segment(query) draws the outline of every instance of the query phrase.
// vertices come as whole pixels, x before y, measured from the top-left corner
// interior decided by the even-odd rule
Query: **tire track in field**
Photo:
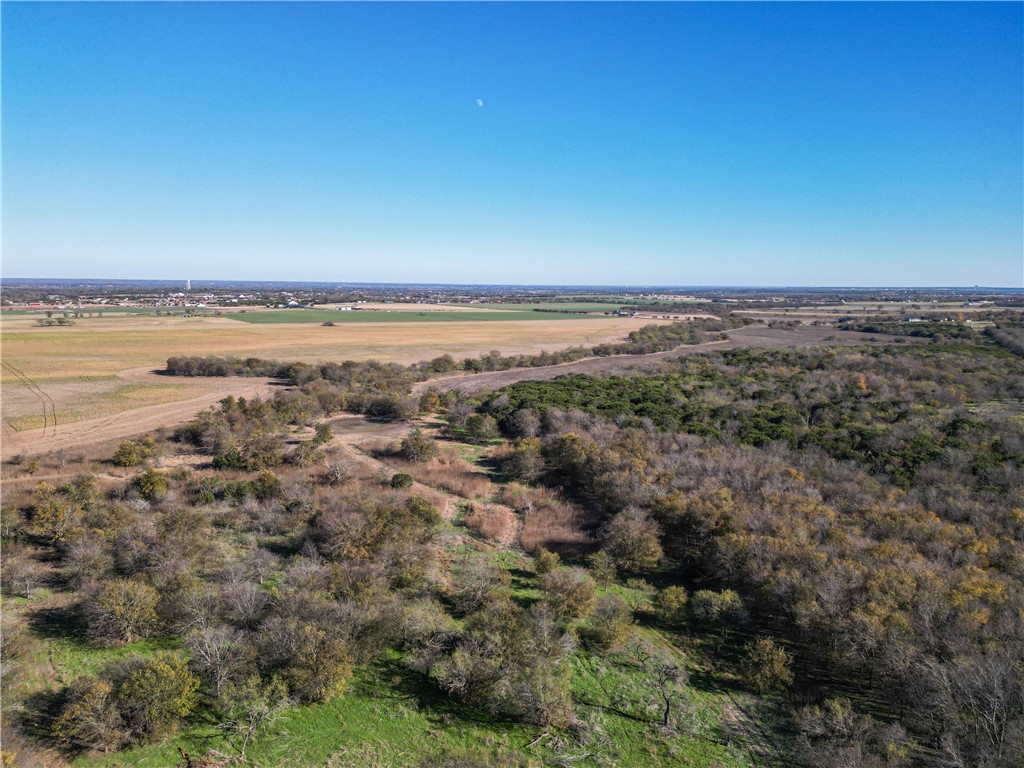
[[[272,379],[252,378],[241,380],[235,378],[159,377],[153,376],[162,383],[204,384],[209,390],[201,395],[187,399],[145,406],[102,416],[63,424],[59,436],[40,429],[18,431],[6,436],[2,444],[2,457],[6,459],[18,453],[31,455],[67,449],[81,450],[100,444],[124,439],[156,430],[162,427],[172,427],[190,421],[197,413],[217,404],[220,400],[229,395],[250,398],[271,396],[276,386]]]
[[[57,425],[57,420],[55,403],[52,397],[21,370],[8,360],[0,360],[0,364],[17,378],[20,382],[24,384],[30,392],[41,400],[43,409],[43,437],[45,435],[48,424],[47,410],[47,404],[49,404],[52,415],[53,425],[53,434],[56,435]]]

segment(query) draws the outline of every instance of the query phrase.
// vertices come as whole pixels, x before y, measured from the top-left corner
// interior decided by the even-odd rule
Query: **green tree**
[[[147,737],[157,737],[175,730],[183,719],[191,713],[198,703],[199,679],[189,671],[186,660],[177,654],[162,653],[144,662],[131,672],[121,685],[117,692],[118,703],[127,723],[137,732]]]
[[[621,512],[611,519],[604,530],[604,541],[606,550],[613,557],[620,568],[629,571],[644,571],[655,567],[661,559],[663,554],[659,539],[657,525],[645,511],[632,506]]]
[[[59,495],[53,486],[45,481],[38,483],[34,491],[35,503],[32,514],[32,528],[39,534],[56,544],[61,544],[75,537],[81,531],[82,511],[81,505]]]
[[[467,418],[465,428],[467,437],[471,442],[480,443],[488,442],[498,436],[498,429],[497,424],[494,418],[487,414],[473,413]]]
[[[707,625],[717,624],[724,636],[729,626],[737,626],[742,624],[746,621],[747,615],[745,607],[739,595],[730,588],[719,592],[708,590],[700,590],[695,592],[690,602],[691,612],[695,620]]]
[[[89,676],[81,678],[72,685],[64,709],[54,722],[52,730],[60,743],[67,748],[93,750],[107,752],[118,749],[128,738],[124,722],[118,709],[113,686],[110,682]]]
[[[542,576],[547,574],[553,571],[559,567],[561,563],[561,557],[557,554],[542,547],[538,550],[534,565],[534,569],[537,575]]]
[[[592,578],[580,569],[560,569],[547,573],[541,580],[541,588],[544,593],[544,598],[557,616],[563,619],[573,619],[582,617],[590,613],[596,602],[596,586]]]
[[[632,633],[633,625],[633,614],[627,603],[619,596],[606,594],[599,597],[587,623],[580,630],[581,639],[589,647],[602,652],[621,648],[627,641]]]
[[[230,685],[221,693],[218,702],[223,718],[218,728],[228,733],[230,739],[234,741],[240,758],[244,760],[246,751],[250,742],[257,732],[268,727],[279,714],[290,705],[286,685],[278,678],[273,678],[268,682],[262,681],[258,675],[251,675],[240,685]]]
[[[599,586],[606,587],[614,583],[617,577],[617,567],[614,559],[606,550],[602,549],[591,555],[588,561],[589,568],[591,575]]]
[[[525,483],[533,483],[543,474],[545,467],[545,462],[542,454],[540,441],[534,437],[527,437],[520,440],[509,455],[501,463],[501,469],[508,479]]]
[[[659,620],[669,625],[678,626],[685,622],[688,599],[688,595],[684,587],[673,585],[660,590],[657,594],[654,601],[655,613]]]
[[[770,638],[761,638],[746,644],[745,655],[742,665],[743,674],[747,684],[760,694],[787,689],[793,683],[792,656],[779,646]]]
[[[87,600],[84,607],[88,622],[90,635],[101,642],[128,643],[149,635],[157,623],[156,607],[160,599],[159,593],[149,584],[138,579],[116,579],[105,584],[93,598]]]
[[[344,694],[352,671],[352,656],[342,641],[316,626],[306,625],[298,629],[298,642],[290,664],[280,671],[281,676],[298,699],[305,702],[324,702]]]

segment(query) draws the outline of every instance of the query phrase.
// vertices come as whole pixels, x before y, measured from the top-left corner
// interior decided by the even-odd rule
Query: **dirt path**
[[[659,353],[586,358],[573,362],[537,368],[519,368],[502,371],[456,375],[434,378],[417,384],[412,390],[415,395],[431,389],[467,393],[488,389],[496,389],[519,381],[549,380],[560,376],[576,374],[596,374],[622,370],[631,366],[703,352],[741,348],[769,348],[823,346],[852,346],[873,343],[891,343],[895,337],[836,330],[830,327],[786,329],[777,329],[755,326],[728,331],[729,339],[682,347]]]

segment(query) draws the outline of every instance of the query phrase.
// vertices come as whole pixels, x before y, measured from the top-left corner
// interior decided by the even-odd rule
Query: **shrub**
[[[255,479],[251,481],[251,487],[253,495],[260,500],[265,500],[279,497],[282,492],[282,485],[280,480],[270,469],[265,469],[260,472]]]
[[[157,737],[175,730],[183,719],[192,712],[198,702],[197,692],[200,685],[199,679],[189,671],[185,659],[175,654],[163,653],[143,663],[129,673],[117,692],[118,706],[131,729],[147,737]]]
[[[617,567],[614,559],[607,551],[602,549],[591,555],[588,561],[590,572],[595,581],[599,586],[606,587],[615,582],[617,575]]]
[[[659,620],[667,624],[677,626],[685,622],[688,595],[684,587],[678,586],[669,586],[657,593],[654,602],[655,613]]]
[[[632,612],[624,600],[616,595],[602,595],[597,599],[595,607],[587,623],[580,632],[582,641],[589,647],[598,651],[606,651],[618,649],[624,645],[632,633]]]
[[[552,572],[558,568],[561,564],[561,559],[558,554],[541,547],[538,551],[534,565],[534,568],[537,575],[542,576]]]
[[[746,645],[742,668],[745,680],[756,692],[763,694],[769,692],[788,688],[793,683],[792,656],[779,646],[770,638],[761,638]]]
[[[541,588],[544,593],[544,598],[556,615],[563,619],[581,618],[589,613],[594,608],[596,597],[596,586],[593,580],[580,569],[562,569],[547,573],[541,580]]]
[[[390,482],[391,487],[397,489],[403,489],[412,486],[414,480],[412,476],[406,473],[400,472],[392,475]]]
[[[147,435],[142,441],[130,440],[122,441],[118,446],[113,457],[113,462],[118,465],[126,467],[135,466],[141,463],[146,459],[155,455],[157,450],[153,437]]]
[[[437,441],[425,434],[422,430],[417,428],[403,439],[401,443],[400,453],[403,458],[409,461],[420,462],[428,461],[437,455]]]
[[[151,468],[147,470],[133,479],[132,485],[144,499],[151,501],[162,499],[167,495],[168,486],[167,481],[163,474]]]

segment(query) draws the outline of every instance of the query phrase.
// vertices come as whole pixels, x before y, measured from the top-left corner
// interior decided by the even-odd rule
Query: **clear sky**
[[[3,274],[10,277],[61,277],[703,285],[976,285],[1020,287],[1024,284],[1024,20],[1021,3],[700,4],[12,3],[2,3]]]

